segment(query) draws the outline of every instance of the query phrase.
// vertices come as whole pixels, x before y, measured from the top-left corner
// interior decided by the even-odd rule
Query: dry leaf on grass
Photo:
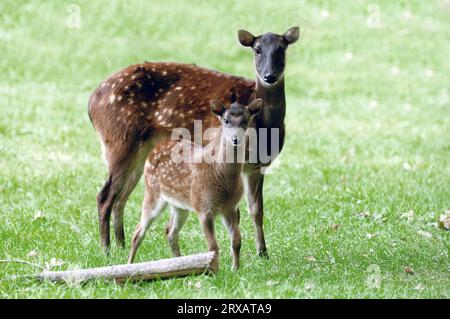
[[[36,213],[35,211],[33,218],[34,220],[45,219],[45,217],[43,213],[44,212],[38,211]]]
[[[417,234],[426,238],[430,239],[432,238],[432,234],[429,232],[424,231],[420,230],[417,233]]]
[[[415,211],[411,210],[407,212],[402,214],[400,217],[402,219],[407,219],[408,222],[412,222],[414,219],[414,212]]]
[[[312,282],[306,282],[304,286],[305,290],[310,290],[315,288],[315,284]]]
[[[195,283],[194,286],[196,289],[201,289],[202,287],[202,283],[199,281]]]
[[[448,230],[450,229],[450,211],[449,209],[446,213],[440,216],[438,224],[440,227],[445,229]]]
[[[80,233],[81,231],[78,227],[78,226],[72,224],[70,227],[72,231],[77,232],[75,233]]]
[[[416,285],[413,289],[420,291],[424,290],[424,288],[420,283]]]
[[[64,264],[64,261],[61,259],[59,259],[54,257],[48,262],[46,262],[46,266],[44,267],[47,269],[51,269],[60,266]]]
[[[316,260],[314,256],[306,256],[304,259],[309,262],[315,262]]]
[[[357,217],[363,218],[370,217],[370,212],[366,211],[362,211],[364,212],[359,212],[357,213]]]
[[[411,267],[407,266],[403,268],[405,269],[404,270],[407,274],[414,275],[415,272],[414,271]]]
[[[333,230],[337,230],[342,226],[339,224],[333,224],[329,227]]]
[[[374,234],[367,233],[366,236],[368,239],[371,239],[379,235],[377,234],[379,233],[372,233]]]
[[[28,258],[34,258],[38,256],[39,252],[37,250],[34,250],[30,251],[27,255]]]

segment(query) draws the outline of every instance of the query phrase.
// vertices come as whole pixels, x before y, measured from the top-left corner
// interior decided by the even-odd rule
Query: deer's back
[[[110,76],[92,93],[89,103],[89,115],[94,126],[106,142],[134,140],[146,140],[156,133],[169,132],[178,127],[183,127],[193,131],[193,123],[195,119],[203,120],[203,129],[214,126],[219,126],[219,122],[210,110],[210,100],[215,99],[220,100],[224,103],[231,103],[231,89],[236,88],[243,104],[247,103],[254,91],[254,81],[192,65],[176,63],[150,62],[132,65]]]

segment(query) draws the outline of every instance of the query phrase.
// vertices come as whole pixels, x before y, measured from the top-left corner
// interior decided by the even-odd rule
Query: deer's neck
[[[215,150],[215,154],[213,162],[215,169],[220,175],[225,176],[230,180],[237,180],[242,172],[244,163],[245,155],[245,151],[243,147],[236,147],[227,142],[223,134],[220,134],[215,142],[216,144]]]
[[[256,87],[256,97],[264,99],[264,106],[262,112],[258,115],[256,119],[256,123],[258,127],[275,128],[279,128],[283,125],[285,116],[286,108],[284,78],[280,79],[276,85],[268,87],[257,76]]]

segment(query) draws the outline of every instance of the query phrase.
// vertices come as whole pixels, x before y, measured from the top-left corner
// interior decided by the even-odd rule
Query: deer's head
[[[238,30],[238,39],[243,46],[250,47],[253,49],[255,66],[257,75],[263,85],[268,86],[272,86],[278,83],[283,77],[285,66],[285,55],[288,46],[296,42],[299,37],[299,27],[292,27],[282,35],[271,33],[267,33],[257,36],[252,35],[251,33],[245,30]]]
[[[219,117],[222,125],[222,136],[225,137],[225,141],[231,145],[235,146],[239,146],[244,139],[245,133],[248,128],[252,118],[260,112],[263,106],[263,100],[259,98],[254,100],[247,106],[242,105],[237,102],[233,102],[228,108],[222,102],[215,100],[211,101],[211,109],[214,114]]]

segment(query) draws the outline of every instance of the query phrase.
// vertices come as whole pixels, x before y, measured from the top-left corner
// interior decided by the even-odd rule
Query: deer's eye
[[[225,118],[224,121],[224,123],[228,125],[229,124],[229,120]]]
[[[259,48],[255,48],[254,50],[255,54],[259,56],[261,54],[261,50]]]

